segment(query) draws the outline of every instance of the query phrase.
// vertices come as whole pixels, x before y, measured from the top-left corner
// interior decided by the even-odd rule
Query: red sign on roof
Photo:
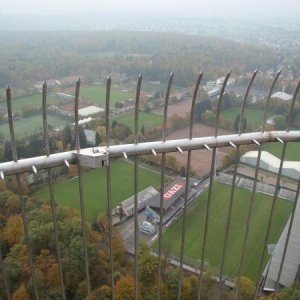
[[[167,200],[168,200],[180,190],[185,185],[182,183],[178,183],[176,184],[169,189],[166,193],[165,192],[163,198],[165,202]]]

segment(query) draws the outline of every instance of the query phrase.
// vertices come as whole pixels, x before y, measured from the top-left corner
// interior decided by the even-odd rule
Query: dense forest
[[[87,81],[96,79],[115,71],[124,72],[135,77],[141,72],[147,80],[165,80],[171,69],[176,72],[175,84],[185,86],[193,82],[200,69],[205,70],[205,79],[209,80],[224,73],[229,68],[238,75],[256,68],[264,70],[282,63],[286,60],[284,53],[272,52],[268,49],[254,47],[238,44],[234,42],[214,37],[191,36],[173,33],[109,32],[0,32],[1,41],[0,56],[0,88],[5,87],[8,83],[16,87],[25,88],[31,88],[34,81],[44,80],[71,75],[83,75]]]

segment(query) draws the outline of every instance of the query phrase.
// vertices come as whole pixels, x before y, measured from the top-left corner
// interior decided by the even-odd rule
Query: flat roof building
[[[164,190],[163,199],[163,224],[167,222],[171,219],[178,213],[182,210],[184,203],[184,198],[186,186],[186,179],[179,176],[176,180],[166,186]],[[147,204],[145,213],[148,219],[155,222],[160,222],[160,194],[159,196],[151,199]],[[190,185],[188,201],[191,199],[195,192],[195,190],[191,188],[195,182],[194,178],[189,180]]]
[[[262,151],[261,154],[260,165],[258,166],[262,169],[272,173],[276,173],[276,175],[279,171],[280,165],[281,160],[267,151]],[[298,180],[300,176],[300,162],[296,161],[284,161],[283,164],[282,171],[282,175],[293,179]],[[246,153],[240,158],[241,162],[254,167],[256,166],[258,151],[250,151]]]
[[[93,106],[87,106],[89,107],[82,108],[78,110],[78,113],[80,117],[86,117],[101,113],[102,111],[103,113],[104,109],[99,107]]]

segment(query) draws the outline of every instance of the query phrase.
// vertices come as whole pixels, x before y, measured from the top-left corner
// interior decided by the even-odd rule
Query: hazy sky
[[[300,0],[205,0],[152,0],[148,1],[140,0],[53,0],[1,0],[0,12],[12,14],[48,14],[85,13],[99,13],[107,11],[141,12],[163,14],[179,14],[184,16],[195,15],[200,15],[204,13],[221,15],[250,16],[254,14],[260,16],[280,15],[284,14],[296,16],[300,16]]]

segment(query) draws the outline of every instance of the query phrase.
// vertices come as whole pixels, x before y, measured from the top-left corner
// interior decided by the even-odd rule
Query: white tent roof
[[[268,164],[275,169],[279,169],[281,160],[275,156],[270,153],[266,151],[262,151],[261,154],[261,161],[262,161]],[[284,161],[283,164],[283,168],[288,169],[294,169],[299,172],[300,172],[300,162],[296,161]],[[244,158],[257,158],[258,155],[258,151],[250,151],[241,156]]]
[[[293,97],[292,95],[287,93],[283,91],[279,92],[277,92],[272,95],[271,98],[277,98],[282,100],[287,101],[291,100]]]

